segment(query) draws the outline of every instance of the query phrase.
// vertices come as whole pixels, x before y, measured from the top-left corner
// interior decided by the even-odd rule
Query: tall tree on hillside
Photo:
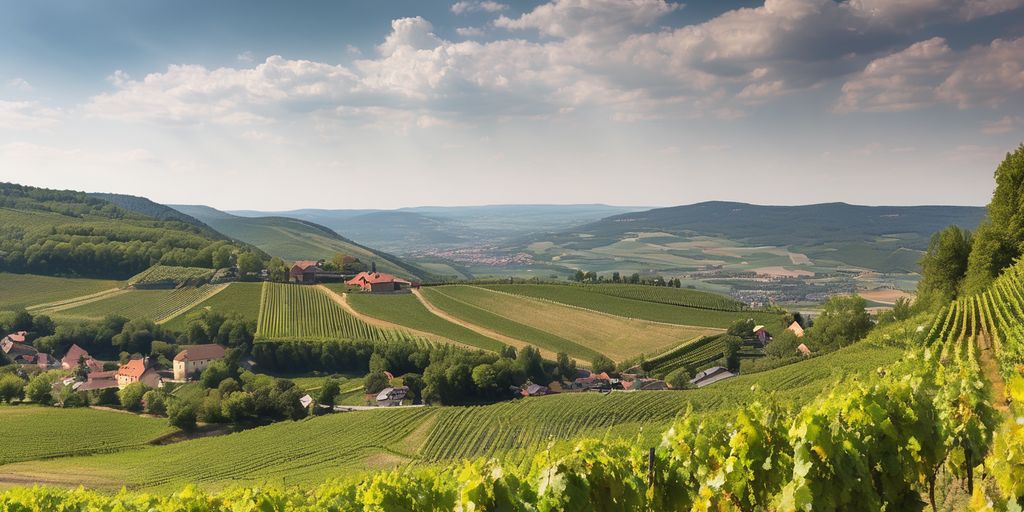
[[[984,290],[1003,269],[1009,266],[1024,253],[1024,143],[1013,152],[1008,154],[995,172],[996,188],[988,208],[987,218],[977,230],[973,249],[971,253],[964,288],[967,293],[976,293]]]
[[[946,303],[955,298],[960,291],[968,268],[968,262],[972,249],[972,240],[971,233],[956,226],[950,226],[933,235],[928,248],[920,263],[922,270],[922,278],[917,287],[918,304],[925,308]]]

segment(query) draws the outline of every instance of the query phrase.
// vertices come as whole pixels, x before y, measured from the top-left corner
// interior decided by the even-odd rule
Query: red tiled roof
[[[78,360],[82,357],[90,358],[89,353],[76,344],[73,344],[68,350],[66,354],[62,360],[62,364],[72,368],[78,365]]]
[[[138,379],[146,372],[146,365],[144,359],[133,359],[119,368],[117,372],[117,376],[123,376]]]
[[[187,346],[175,356],[174,361],[184,361],[188,360],[193,361],[216,359],[224,358],[225,353],[225,348],[217,344],[204,344],[198,345]]]
[[[26,331],[17,331],[19,332],[8,334],[6,337],[14,342],[21,343],[25,343],[26,339],[27,333]]]
[[[317,267],[319,263],[318,261],[310,260],[300,260],[294,262],[293,267],[297,267],[303,270],[305,270],[311,267]]]

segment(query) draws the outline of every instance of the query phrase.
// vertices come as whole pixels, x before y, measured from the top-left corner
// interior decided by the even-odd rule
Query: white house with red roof
[[[155,388],[161,385],[161,378],[158,372],[153,368],[149,366],[148,358],[143,358],[139,359],[133,359],[120,366],[115,375],[118,387],[122,389],[135,382],[141,382],[147,386]]]
[[[375,293],[384,292],[391,292],[405,290],[414,286],[412,282],[397,277],[393,275],[379,272],[361,272],[345,283],[351,286],[358,286],[364,291]]]

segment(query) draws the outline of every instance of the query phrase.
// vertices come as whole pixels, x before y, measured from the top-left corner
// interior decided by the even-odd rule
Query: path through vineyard
[[[1008,409],[1005,398],[1005,382],[1000,372],[996,361],[991,338],[987,330],[982,329],[977,336],[976,341],[979,347],[979,353],[981,369],[985,377],[991,384],[991,394],[990,401],[996,409],[1005,413]]]

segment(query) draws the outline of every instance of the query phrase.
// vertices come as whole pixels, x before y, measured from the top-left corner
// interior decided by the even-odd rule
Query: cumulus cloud
[[[273,56],[251,67],[210,69],[192,65],[177,65],[137,80],[117,71],[110,79],[116,90],[94,97],[84,110],[94,116],[134,120],[234,124],[267,122],[289,112],[316,112],[321,115],[359,118],[376,108],[404,126],[425,127],[441,125],[422,116],[445,121],[516,116],[533,117],[556,116],[591,108],[605,110],[611,119],[632,122],[668,116],[740,118],[750,107],[857,72],[846,84],[836,110],[901,110],[943,101],[963,107],[998,104],[1020,75],[1020,41],[1000,41],[964,52],[954,52],[942,38],[923,41],[907,48],[915,27],[1003,12],[1024,1],[995,0],[980,8],[977,0],[909,0],[897,3],[878,0],[768,0],[759,7],[732,10],[701,23],[672,28],[659,25],[666,15],[682,6],[665,0],[552,0],[518,16],[500,16],[493,24],[510,32],[513,37],[485,42],[443,40],[429,21],[419,16],[394,20],[375,55],[357,59],[347,66]],[[499,11],[503,4],[471,1],[452,4],[452,12]],[[480,35],[477,28],[455,29],[465,39]],[[411,112],[413,117],[394,115],[395,110]]]
[[[508,5],[490,0],[464,0],[453,3],[450,9],[454,14],[459,15],[471,12],[485,12],[494,13],[503,11],[508,9]]]
[[[864,70],[844,83],[841,96],[834,109],[840,112],[863,111],[902,111],[926,107],[941,103],[954,105],[962,109],[974,107],[997,107],[1024,90],[1024,38],[1009,40],[998,39],[987,45],[981,45],[959,52],[952,50],[945,39],[937,37],[916,43],[903,50],[870,62]]]
[[[457,34],[463,37],[479,37],[484,35],[483,29],[476,27],[457,27],[455,30]]]
[[[0,100],[0,129],[23,130],[40,130],[52,128],[59,124],[63,114],[60,110],[46,107],[34,101],[8,101]]]
[[[31,92],[35,89],[28,81],[20,77],[16,77],[11,79],[6,82],[7,87],[21,92]]]

